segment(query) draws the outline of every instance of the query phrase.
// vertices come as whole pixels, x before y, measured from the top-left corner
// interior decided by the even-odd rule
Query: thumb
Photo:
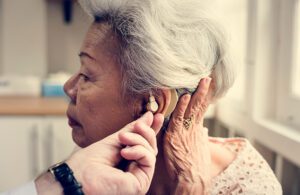
[[[135,125],[135,124],[140,123],[146,124],[147,126],[151,127],[151,126],[153,122],[154,118],[153,114],[149,111],[148,111],[139,118],[138,119],[133,121],[125,126],[117,132],[115,134],[122,132],[131,131],[132,131]]]
[[[147,112],[133,123],[141,122],[147,125],[147,126],[151,126],[153,122],[154,117],[152,112],[149,111]]]

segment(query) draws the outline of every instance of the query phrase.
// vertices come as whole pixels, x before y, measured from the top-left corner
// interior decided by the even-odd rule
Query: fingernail
[[[186,101],[188,101],[190,97],[190,94],[185,94],[184,99]]]
[[[129,146],[127,146],[121,150],[123,150],[123,152],[127,152],[131,150],[131,147]]]
[[[186,94],[185,96],[184,94],[183,101],[184,103],[188,103],[190,100],[190,94]]]
[[[210,83],[212,79],[211,77],[206,77],[205,79],[205,83],[206,85],[210,84]]]

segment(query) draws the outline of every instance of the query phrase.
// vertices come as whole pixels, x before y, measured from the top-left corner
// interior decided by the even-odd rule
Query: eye
[[[89,77],[86,75],[82,73],[79,73],[79,75],[85,82],[88,81],[89,81]]]

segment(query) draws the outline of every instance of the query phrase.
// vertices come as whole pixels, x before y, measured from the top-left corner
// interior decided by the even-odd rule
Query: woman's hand
[[[102,140],[91,145],[73,154],[67,162],[73,171],[78,181],[82,184],[84,192],[87,194],[145,194],[149,189],[153,175],[155,166],[157,151],[156,135],[162,126],[163,121],[163,117],[161,114],[157,114],[153,117],[152,113],[148,112],[139,119],[125,126],[124,128]],[[115,168],[122,158],[123,158],[131,162],[128,167],[128,170],[125,171]]]
[[[165,159],[168,172],[172,179],[177,183],[177,187],[175,190],[175,194],[205,194],[210,180],[210,172],[211,158],[208,145],[208,134],[207,129],[203,127],[204,114],[209,104],[209,98],[207,98],[209,88],[211,79],[209,78],[205,78],[200,81],[198,88],[192,97],[188,94],[181,97],[174,111],[170,120],[169,125],[164,137],[164,147]]]

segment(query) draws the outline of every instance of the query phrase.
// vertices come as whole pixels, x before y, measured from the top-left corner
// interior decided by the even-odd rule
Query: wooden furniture
[[[0,171],[1,175],[0,180],[0,192],[22,184],[26,182],[34,179],[49,166],[65,159],[70,155],[75,145],[72,140],[71,131],[65,113],[68,103],[65,98],[55,98],[5,97],[0,98],[0,141],[1,145],[0,150],[1,157],[0,166]]]

